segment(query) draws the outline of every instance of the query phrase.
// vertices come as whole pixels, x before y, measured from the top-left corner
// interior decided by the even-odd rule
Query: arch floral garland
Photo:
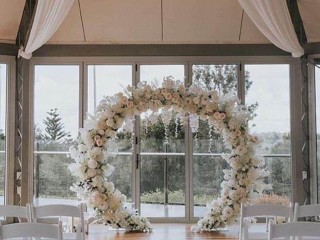
[[[247,203],[253,197],[263,191],[263,178],[267,173],[260,168],[264,165],[264,160],[256,157],[254,149],[258,139],[248,132],[248,120],[252,119],[251,115],[244,106],[238,104],[238,98],[230,96],[219,96],[216,91],[209,92],[193,86],[187,89],[178,81],[169,78],[164,80],[162,88],[140,83],[137,88],[128,87],[126,93],[119,93],[112,97],[107,97],[100,103],[94,118],[85,122],[85,127],[80,130],[80,135],[76,146],[70,148],[70,156],[76,161],[69,166],[70,172],[80,180],[70,188],[92,206],[97,216],[101,218],[103,222],[117,228],[124,228],[128,231],[142,231],[146,232],[151,230],[150,224],[147,219],[124,207],[126,197],[117,190],[112,183],[107,180],[114,168],[108,164],[106,147],[108,142],[116,136],[118,130],[135,115],[139,115],[148,110],[155,112],[162,108],[162,115],[170,111],[175,111],[182,118],[189,116],[190,120],[196,116],[203,120],[207,120],[209,124],[213,126],[215,131],[223,136],[224,142],[231,152],[222,157],[231,165],[231,170],[224,170],[224,180],[221,185],[222,189],[221,196],[210,204],[209,209],[203,218],[198,221],[197,225],[192,227],[192,231],[208,231],[226,226],[234,222],[239,215],[241,202]]]

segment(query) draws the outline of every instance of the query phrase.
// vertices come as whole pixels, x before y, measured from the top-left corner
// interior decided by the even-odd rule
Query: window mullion
[[[86,114],[88,110],[88,66],[83,61],[79,66],[79,102],[79,127],[82,128],[84,123],[84,119],[86,118]]]
[[[133,178],[132,185],[133,193],[132,191],[133,196],[133,200],[135,203],[135,208],[138,209],[140,215],[141,214],[140,199],[140,170],[141,172],[140,165],[140,141],[141,143],[140,136],[140,116],[132,116],[135,118],[134,121],[135,122],[134,127],[134,135],[135,139],[133,139],[134,143],[133,145],[132,166],[132,170]],[[135,88],[140,81],[140,65],[136,63],[134,63],[134,65],[132,69],[133,73],[133,81],[132,83]]]
[[[243,105],[244,103],[245,105],[245,65],[243,63],[239,63],[237,66],[238,72],[237,70],[238,76],[238,90],[237,88],[238,93],[238,97]]]

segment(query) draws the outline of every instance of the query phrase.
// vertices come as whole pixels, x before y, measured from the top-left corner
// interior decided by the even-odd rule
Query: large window
[[[72,201],[72,199],[76,200],[75,194],[70,191],[70,187],[75,180],[71,175],[67,167],[71,163],[71,159],[67,157],[69,148],[73,143],[78,134],[79,124],[79,66],[75,65],[36,65],[34,71],[34,167],[34,195],[36,203],[40,204],[68,202]]]
[[[67,168],[72,159],[67,157],[68,150],[78,135],[79,124],[82,118],[93,116],[100,101],[121,92],[129,85],[136,86],[145,82],[159,88],[165,78],[173,78],[188,86],[192,83],[206,90],[217,90],[221,95],[226,94],[240,95],[242,102],[248,104],[255,117],[250,123],[250,131],[258,135],[261,142],[258,152],[266,161],[270,176],[265,180],[273,186],[265,192],[291,198],[291,157],[289,64],[228,64],[209,62],[204,63],[195,61],[167,62],[161,59],[161,63],[156,61],[146,61],[143,57],[143,63],[131,58],[132,62],[126,61],[114,63],[92,62],[79,65],[34,65],[34,73],[34,196],[39,203],[66,202],[76,199],[76,195],[68,189],[76,180],[72,177]],[[108,162],[115,167],[115,172],[107,179],[114,183],[116,188],[127,196],[127,207],[135,206],[143,216],[176,221],[185,220],[190,221],[203,216],[206,211],[206,204],[219,196],[224,175],[222,170],[230,167],[220,155],[229,152],[222,140],[206,122],[195,118],[193,123],[184,124],[171,112],[160,110],[157,116],[146,118],[154,113],[150,111],[134,117],[133,134],[121,128],[115,139],[108,143]],[[195,122],[198,128],[198,132],[193,132]],[[167,116],[174,116],[171,121]]]
[[[194,217],[203,217],[207,209],[205,204],[220,196],[220,185],[223,180],[224,175],[222,170],[229,168],[228,164],[220,155],[227,152],[222,139],[221,136],[215,133],[213,128],[205,121],[199,120],[199,127],[197,132],[193,134],[193,163],[192,167],[193,171],[193,191]],[[238,75],[238,69],[237,65],[192,65],[192,80],[193,84],[200,87],[205,90],[210,91],[215,90],[220,94],[232,94],[237,95]]]
[[[88,65],[88,110],[89,114],[94,114],[99,102],[105,98],[103,97],[110,97],[120,92],[123,93],[126,87],[132,85],[132,65]],[[116,170],[109,178],[109,181],[112,181],[117,189],[127,196],[127,202],[132,202],[132,150],[132,134],[120,129],[115,140],[109,143],[108,150],[113,154],[108,154],[108,163],[114,166]]]
[[[151,111],[141,115],[140,128],[141,143],[140,148],[141,159],[140,170],[140,187],[141,215],[149,217],[185,217],[185,135],[185,131],[180,124],[179,120],[175,118],[170,121],[167,115],[171,115],[171,113],[165,114],[161,113],[155,124],[149,124],[145,116],[153,113]],[[140,65],[140,81],[159,87],[161,87],[164,78],[171,77],[176,80],[180,80],[183,85],[185,73],[185,69],[184,65]]]
[[[267,182],[273,185],[269,192],[278,195],[292,197],[291,152],[290,115],[290,109],[289,64],[260,64],[258,65],[245,65],[246,75],[246,104],[252,107],[252,110],[256,116],[250,123],[251,127],[251,132],[255,133],[259,138],[261,142],[258,153],[265,158],[267,169],[271,172]]]
[[[2,206],[5,202],[5,190],[6,162],[7,156],[6,147],[7,135],[6,137],[7,132],[6,129],[7,107],[7,65],[5,64],[0,64],[0,203]]]

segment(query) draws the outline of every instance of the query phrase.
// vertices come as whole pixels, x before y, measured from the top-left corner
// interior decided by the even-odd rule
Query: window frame
[[[16,71],[15,67],[16,63],[16,60],[14,56],[6,56],[0,55],[0,64],[6,64],[7,68],[7,75],[6,82],[7,80],[6,89],[6,127],[5,131],[6,139],[6,161],[4,185],[5,190],[4,204],[12,205],[14,202],[15,186],[16,182],[14,173],[16,152],[15,145],[15,133],[16,124],[15,126],[16,110],[16,99],[15,95],[16,91]]]
[[[311,178],[310,185],[310,204],[316,204],[320,203],[320,198],[318,189],[319,187],[318,177],[320,173],[317,171],[318,167],[317,156],[317,151],[320,151],[320,149],[317,149],[317,126],[316,121],[317,123],[316,106],[316,91],[315,89],[316,85],[315,64],[320,62],[320,54],[316,54],[308,57],[309,64],[308,65],[308,81],[309,87],[308,85],[309,97],[308,101],[309,107],[309,128],[310,144],[309,148],[310,152],[310,180]]]
[[[296,109],[296,105],[297,99],[293,97],[298,91],[296,85],[298,79],[295,68],[297,60],[287,56],[263,56],[259,57],[241,56],[231,56],[215,57],[202,56],[151,57],[129,56],[127,57],[35,57],[31,59],[30,65],[31,71],[30,82],[32,82],[32,87],[30,88],[31,110],[30,116],[33,118],[34,113],[33,105],[34,97],[33,88],[34,90],[34,71],[35,65],[65,65],[75,64],[80,66],[80,107],[79,126],[83,127],[83,118],[87,109],[87,93],[88,65],[132,65],[132,74],[133,84],[138,84],[140,77],[140,65],[160,65],[181,64],[185,65],[185,84],[188,86],[192,81],[192,65],[207,64],[236,64],[238,67],[238,97],[244,102],[245,89],[244,74],[244,68],[245,64],[288,64],[290,71],[289,75],[290,87],[290,123],[291,137],[292,175],[293,181],[292,188],[293,200],[296,202],[298,185],[294,183],[298,179],[296,177],[297,172],[301,172],[301,169],[297,169],[295,164],[299,158],[297,154],[298,150],[294,147],[298,145],[299,139],[294,137],[300,136],[296,129],[299,119],[299,113]],[[198,218],[194,216],[193,212],[192,167],[192,141],[186,141],[186,159],[191,159],[191,161],[185,161],[186,187],[186,205],[185,218],[172,218],[168,219],[158,218],[149,218],[153,222],[195,222]],[[136,181],[140,182],[138,170],[133,170],[132,191],[132,197],[136,204],[139,205],[139,197],[137,193],[140,190]],[[29,191],[29,196],[33,197],[33,174],[30,174],[29,182],[32,186]],[[33,162],[29,167],[29,171],[33,173],[33,166]],[[33,131],[28,138],[33,142]],[[135,169],[135,161],[132,161],[132,169]],[[33,156],[33,146],[30,150],[31,156]],[[33,127],[33,119],[29,121]],[[185,136],[190,138],[190,132]],[[132,152],[134,157],[136,152]]]
[[[53,65],[66,65],[79,66],[79,108],[79,114],[78,116],[79,120],[78,124],[79,128],[83,127],[83,120],[85,116],[85,111],[84,107],[82,103],[85,97],[87,97],[83,94],[84,90],[83,73],[84,73],[83,68],[83,62],[71,59],[63,59],[59,61],[52,59],[37,59],[33,58],[30,62],[30,78],[29,76],[30,84],[29,92],[30,104],[29,108],[30,110],[30,124],[29,128],[30,132],[29,141],[33,144],[30,144],[28,154],[29,159],[28,170],[28,182],[29,190],[28,194],[29,198],[28,201],[33,203],[34,197],[34,143],[34,101],[34,97],[35,75],[35,67],[41,65],[41,66],[48,65],[48,66]]]

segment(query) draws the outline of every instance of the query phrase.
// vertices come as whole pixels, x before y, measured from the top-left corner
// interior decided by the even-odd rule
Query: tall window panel
[[[6,161],[7,157],[6,148],[6,139],[7,139],[6,135],[7,131],[6,132],[7,104],[7,65],[5,64],[0,64],[0,203],[2,206],[5,202],[5,189]]]
[[[270,172],[267,182],[272,185],[272,188],[268,189],[267,192],[275,195],[275,200],[279,197],[291,199],[292,196],[291,151],[290,112],[290,91],[289,64],[265,64],[255,65],[245,65],[246,77],[246,104],[248,104],[255,115],[254,119],[250,123],[251,132],[255,133],[259,138],[261,142],[257,153],[265,158],[267,168]]]
[[[110,97],[120,92],[124,93],[126,87],[132,84],[132,65],[88,65],[88,113],[93,115],[100,101],[104,99],[104,97]],[[120,129],[115,139],[111,141],[107,147],[111,154],[108,154],[108,163],[114,166],[115,170],[108,180],[114,183],[116,188],[118,189],[127,196],[127,202],[132,202],[132,134],[127,131]]]
[[[199,120],[198,132],[193,133],[192,144],[193,142],[193,164],[192,168],[193,172],[193,207],[194,217],[203,217],[207,210],[206,205],[207,203],[212,201],[213,198],[218,198],[220,194],[220,185],[223,180],[223,169],[229,168],[227,163],[221,156],[222,153],[228,152],[220,135],[214,133],[214,129],[205,121]],[[204,90],[209,91],[216,90],[220,95],[229,94],[237,95],[238,77],[238,69],[237,65],[214,65],[207,64],[203,65],[192,65],[192,83]]]
[[[67,167],[73,161],[67,155],[70,146],[74,144],[78,135],[79,123],[79,65],[36,65],[34,71],[34,169],[34,200],[36,204],[69,203],[77,199],[75,194],[70,191],[70,187],[76,180],[70,173]]]
[[[148,217],[185,217],[185,129],[177,118],[168,121],[167,115],[160,112],[160,116],[155,119],[155,124],[150,124],[147,120],[146,116],[152,114],[152,111],[140,115],[140,134],[141,138],[140,153],[141,157],[140,172],[140,189],[141,215]],[[144,82],[161,88],[164,79],[170,77],[176,80],[180,80],[183,85],[184,81],[185,65],[140,65],[140,82]]]
[[[315,66],[315,83],[316,111],[316,143],[317,141],[316,147],[317,151],[316,155],[317,167],[317,175],[318,195],[318,203],[320,203],[320,66],[319,64]]]

